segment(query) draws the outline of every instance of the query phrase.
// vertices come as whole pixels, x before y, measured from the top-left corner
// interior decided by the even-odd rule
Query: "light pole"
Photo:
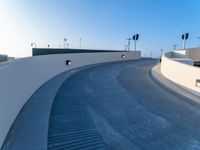
[[[160,49],[161,53],[160,58],[160,63],[162,60],[163,49]]]
[[[66,46],[67,38],[64,38],[64,48],[66,48]]]
[[[200,40],[200,37],[197,37],[198,40]],[[200,43],[199,46],[200,48]]]
[[[130,51],[130,41],[133,39],[129,38],[127,39],[128,41],[128,51]]]
[[[82,41],[82,38],[80,38],[80,44],[79,42],[80,46],[80,50],[81,48],[82,44],[81,46],[82,42],[81,44]]]
[[[161,53],[161,57],[162,57],[163,51],[163,49],[160,49]]]
[[[31,43],[32,48],[34,45],[35,47],[33,48],[36,48],[37,47],[35,42]]]
[[[179,46],[175,44],[173,46],[175,52],[177,46]]]
[[[125,46],[125,51],[127,51],[127,46],[128,48],[127,44],[123,46]]]

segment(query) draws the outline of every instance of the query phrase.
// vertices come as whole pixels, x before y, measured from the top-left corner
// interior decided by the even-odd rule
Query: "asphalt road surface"
[[[190,100],[163,87],[153,80],[150,74],[150,69],[159,61],[151,59],[143,59],[141,60],[109,64],[85,70],[73,76],[63,84],[56,97],[52,109],[49,130],[49,149],[99,149],[130,150],[200,150],[200,105],[189,102]],[[73,130],[78,131],[76,139],[72,136],[66,137]],[[82,144],[87,143],[83,146],[79,142],[79,137],[83,139]],[[82,135],[86,128],[90,133]],[[68,121],[69,125],[61,124]],[[97,146],[93,148],[90,146]],[[93,144],[88,143],[93,142]]]

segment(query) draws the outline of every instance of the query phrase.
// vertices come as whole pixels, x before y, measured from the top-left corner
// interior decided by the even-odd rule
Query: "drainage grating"
[[[91,117],[86,108],[86,105],[83,100],[83,97],[82,97],[76,94],[82,91],[77,91],[73,88],[74,84],[67,83],[72,81],[68,80],[63,85],[58,92],[56,96],[52,107],[51,114],[49,122],[48,143],[48,150],[69,150],[88,149],[86,150],[93,149],[97,150],[99,149],[103,150],[107,148],[96,128]]]

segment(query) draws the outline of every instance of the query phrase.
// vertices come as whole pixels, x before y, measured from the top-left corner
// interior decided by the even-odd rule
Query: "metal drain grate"
[[[67,80],[65,83],[58,92],[55,98],[51,112],[50,121],[49,120],[48,150],[68,150],[89,149],[93,149],[97,150],[100,149],[102,150],[107,149],[105,144],[97,130],[90,116],[90,115],[86,109],[85,104],[81,97],[77,96],[77,94],[73,94],[72,95],[73,91],[70,91],[70,85],[67,86]]]

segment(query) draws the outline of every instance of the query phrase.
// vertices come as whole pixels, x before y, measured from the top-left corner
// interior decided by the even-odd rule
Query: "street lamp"
[[[79,42],[80,46],[80,50],[81,48],[81,43],[82,45],[81,41],[82,43],[82,38],[80,38],[80,44]]]
[[[64,48],[66,48],[66,46],[67,38],[64,38]]]
[[[127,46],[128,48],[127,44],[123,46],[125,46],[124,52],[125,51],[127,51]]]
[[[129,38],[127,39],[128,41],[128,51],[130,51],[130,41],[133,39]]]
[[[161,53],[161,57],[162,57],[163,51],[163,49],[160,49]]]
[[[151,50],[150,55],[151,60],[153,57],[153,52]]]
[[[200,40],[200,37],[197,37],[198,40]],[[200,48],[200,45],[199,46]]]
[[[179,46],[175,44],[173,46],[175,52],[177,46]]]
[[[163,49],[160,49],[161,53],[160,60],[161,63],[162,59]]]

